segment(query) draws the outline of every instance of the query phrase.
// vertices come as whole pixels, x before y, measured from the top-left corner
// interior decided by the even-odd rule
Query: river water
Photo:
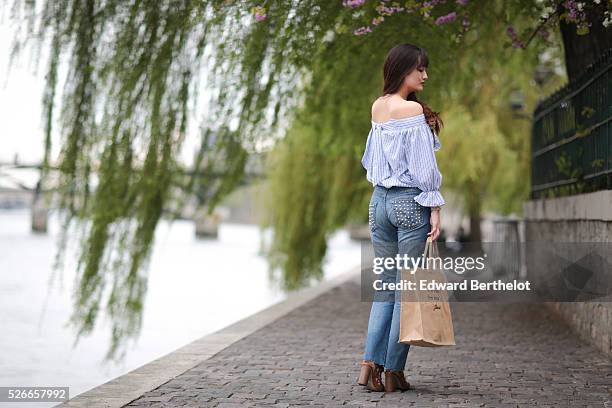
[[[59,226],[55,215],[50,216],[48,234],[33,234],[30,230],[30,210],[1,210],[0,215],[0,321],[2,325],[0,364],[0,386],[68,386],[72,397],[145,364],[205,335],[218,330],[285,299],[286,295],[269,283],[266,261],[259,251],[261,235],[259,227],[254,225],[222,223],[220,227],[218,239],[196,239],[192,221],[161,222],[158,227],[149,269],[147,291],[144,304],[142,329],[137,340],[130,343],[125,359],[119,363],[104,362],[104,356],[110,344],[110,324],[102,312],[92,334],[80,339],[74,348],[75,332],[66,324],[71,313],[74,272],[73,261],[75,249],[69,246],[66,254],[66,267],[51,280],[58,239]],[[324,269],[326,280],[360,264],[360,244],[350,240],[347,231],[341,230],[332,236]],[[57,403],[38,403],[34,406],[53,406]],[[262,233],[268,240],[271,232],[267,230]]]

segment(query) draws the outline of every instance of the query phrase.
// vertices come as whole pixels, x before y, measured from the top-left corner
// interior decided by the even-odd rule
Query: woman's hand
[[[430,221],[431,227],[431,231],[426,235],[430,236],[432,241],[436,241],[440,234],[440,212],[439,208],[437,209],[432,208],[431,211]]]

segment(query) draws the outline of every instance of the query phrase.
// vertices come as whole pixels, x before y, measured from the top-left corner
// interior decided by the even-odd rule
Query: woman
[[[439,191],[442,177],[438,169],[434,152],[441,148],[437,134],[443,124],[438,115],[416,98],[416,93],[422,91],[427,77],[428,58],[424,49],[410,44],[400,44],[391,49],[386,58],[383,70],[384,80],[383,95],[376,100],[372,107],[372,127],[368,136],[362,164],[367,171],[367,179],[375,186],[369,205],[369,225],[375,257],[394,257],[398,254],[417,258],[423,253],[428,236],[434,242],[440,234],[440,208],[445,202]],[[376,291],[370,314],[364,357],[358,382],[371,390],[388,392],[411,389],[403,373],[410,345],[399,342],[401,291]],[[377,278],[385,282],[399,282],[401,276],[396,268],[385,269]],[[384,370],[385,376],[384,386],[381,376]]]

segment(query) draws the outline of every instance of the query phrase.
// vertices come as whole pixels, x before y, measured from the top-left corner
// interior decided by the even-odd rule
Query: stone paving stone
[[[211,358],[126,405],[130,407],[156,406],[219,407],[291,407],[295,406],[416,407],[588,407],[612,408],[612,361],[591,346],[583,342],[541,304],[492,304],[481,302],[451,303],[457,346],[430,348],[410,347],[405,375],[416,390],[391,393],[371,392],[356,383],[363,353],[370,303],[361,302],[359,281],[349,281],[230,346]]]

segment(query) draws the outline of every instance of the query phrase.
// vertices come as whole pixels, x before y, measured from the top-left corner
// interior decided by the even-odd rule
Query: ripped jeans
[[[430,221],[431,208],[422,206],[413,199],[422,191],[415,187],[395,187],[387,188],[377,185],[374,189],[369,205],[369,225],[375,257],[390,257],[394,258],[398,255],[419,258],[423,253],[430,228]],[[401,290],[394,291],[386,291],[385,295],[376,294],[372,303],[365,346],[364,360],[383,365],[386,369],[404,371],[410,344],[399,343],[401,296]],[[387,283],[401,281],[401,273],[394,267],[385,269],[377,278]]]

